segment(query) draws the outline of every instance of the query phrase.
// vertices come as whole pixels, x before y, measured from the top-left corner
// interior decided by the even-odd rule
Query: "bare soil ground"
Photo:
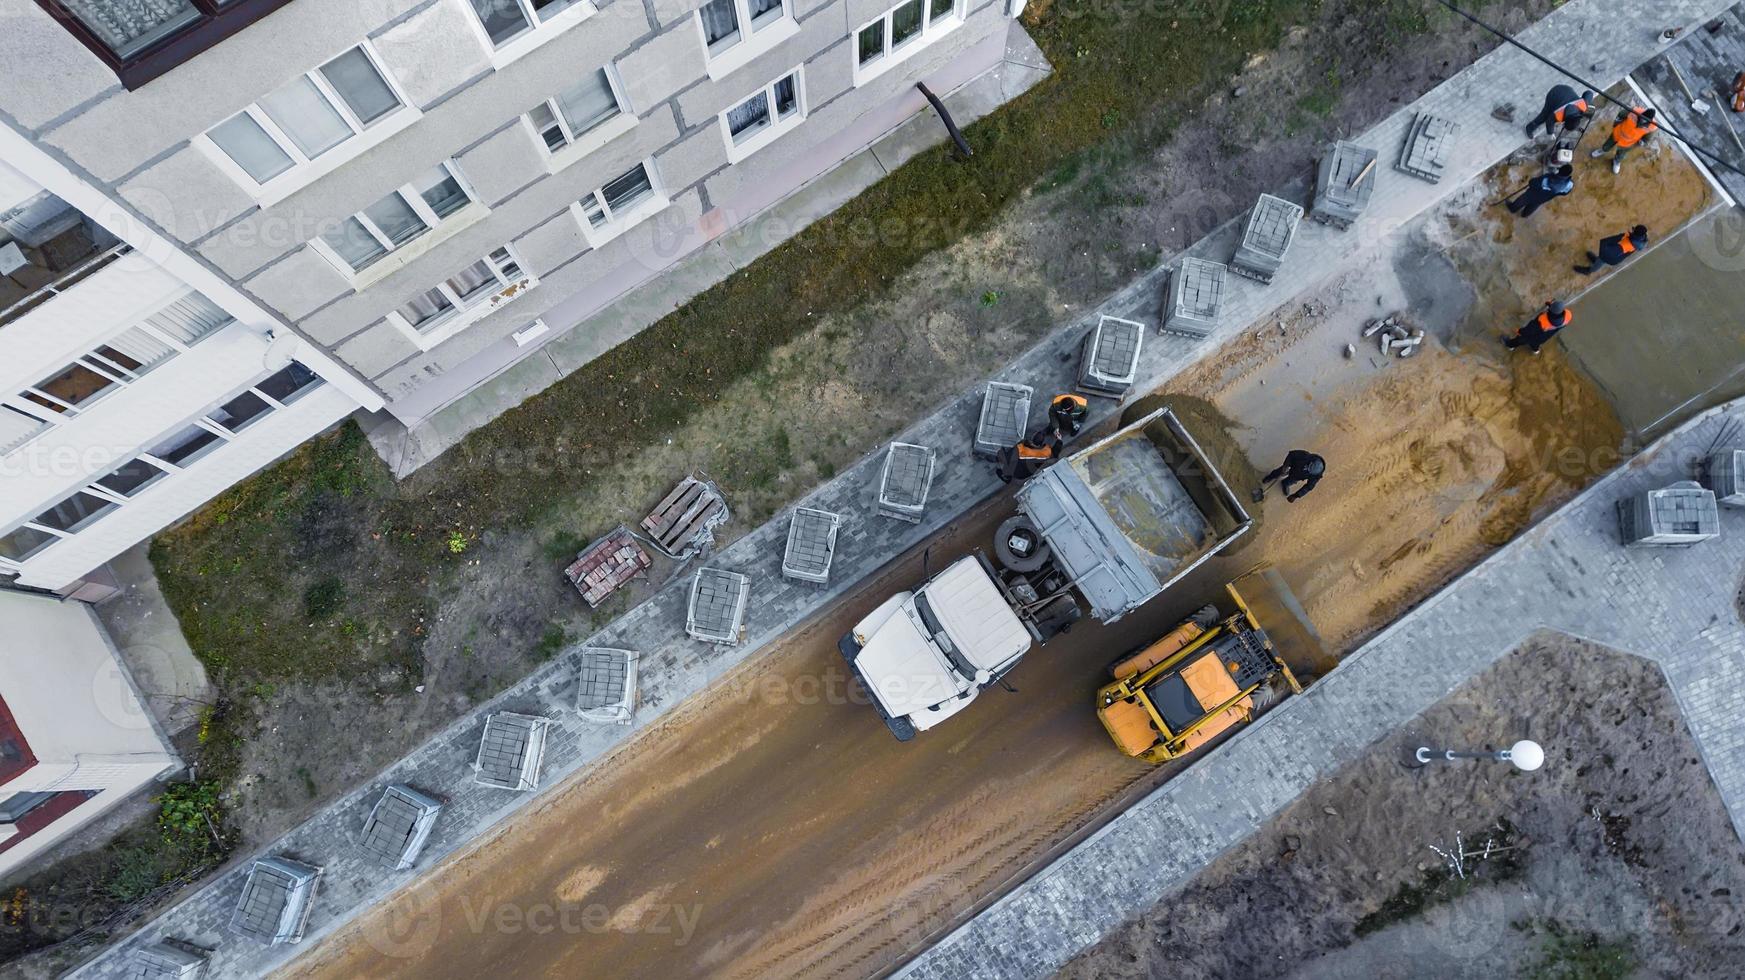
[[[1409,770],[1398,763],[1404,732],[1312,788],[1248,840],[1220,857],[1187,886],[1077,957],[1059,975],[1074,978],[1205,977],[1734,977],[1745,957],[1745,853],[1659,669],[1645,660],[1555,634],[1541,634],[1419,717],[1411,727],[1444,745],[1495,746],[1530,736],[1548,749],[1545,767],[1530,775],[1501,764],[1468,763]],[[1452,851],[1457,831],[1470,852],[1491,843],[1512,849],[1467,862],[1462,880],[1431,847]]]
[[[1311,499],[1288,505],[1274,497],[1244,555],[1262,553],[1286,574],[1330,647],[1347,650],[1619,462],[1628,448],[1623,427],[1603,393],[1553,345],[1539,356],[1508,352],[1497,340],[1526,320],[1544,298],[1570,296],[1587,282],[1570,268],[1588,245],[1642,219],[1675,228],[1713,204],[1709,187],[1689,161],[1670,148],[1637,158],[1619,179],[1584,157],[1582,198],[1556,202],[1523,224],[1493,202],[1529,167],[1508,161],[1405,229],[1398,244],[1375,251],[1318,294],[1281,311],[1165,387],[1164,400],[1183,398],[1259,472],[1268,470],[1292,448],[1311,449],[1328,459],[1329,472]],[[1365,322],[1392,313],[1428,336],[1416,356],[1382,357],[1375,340],[1360,337]],[[1375,531],[1385,528],[1399,543],[1379,560],[1370,555]]]
[[[526,529],[480,532],[455,574],[432,574],[434,613],[422,623],[421,693],[404,690],[391,666],[360,682],[289,681],[275,684],[249,704],[260,720],[259,733],[241,747],[246,778],[235,811],[246,841],[269,840],[551,655],[634,605],[671,570],[663,563],[651,580],[591,614],[557,574],[567,554],[622,521],[634,522],[686,472],[704,472],[723,483],[736,514],[720,541],[736,539],[957,391],[997,369],[1064,320],[1128,282],[1169,250],[1191,243],[1250,205],[1256,194],[1308,173],[1323,141],[1369,126],[1491,49],[1491,40],[1454,27],[1428,36],[1379,32],[1372,13],[1355,16],[1347,3],[1326,3],[1314,24],[1294,30],[1279,50],[1253,56],[1242,73],[1179,125],[1172,140],[1136,158],[1120,148],[1089,156],[1047,180],[988,229],[922,261],[877,301],[846,315],[822,317],[816,329],[775,351],[765,370],[735,383],[708,412],[680,425],[666,441],[614,459],[608,477],[591,482],[611,490],[564,502]],[[1499,14],[1502,26],[1519,30],[1551,8],[1550,0],[1532,0]],[[335,495],[329,529],[347,529],[345,498]],[[334,731],[369,733],[367,738],[334,740]]]

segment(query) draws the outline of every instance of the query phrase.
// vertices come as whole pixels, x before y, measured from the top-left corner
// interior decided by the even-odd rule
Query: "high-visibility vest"
[[[1039,447],[1033,446],[1026,440],[1020,442],[1016,448],[1016,456],[1021,459],[1051,459],[1054,451],[1049,447]]]
[[[1537,318],[1537,324],[1543,332],[1550,333],[1567,326],[1573,319],[1572,313],[1566,309],[1561,323],[1553,324],[1549,312],[1544,310]]]
[[[1589,108],[1587,101],[1584,98],[1567,104],[1556,111],[1554,115],[1556,122],[1563,123],[1566,119],[1567,110],[1574,109],[1581,113],[1586,113]]]
[[[1619,247],[1621,252],[1626,256],[1634,253],[1637,249],[1637,247],[1627,232],[1619,241]]]
[[[1644,110],[1636,109],[1630,112],[1613,127],[1612,137],[1617,146],[1625,148],[1633,147],[1658,129],[1658,124],[1650,121],[1645,127],[1639,123],[1637,114]]]

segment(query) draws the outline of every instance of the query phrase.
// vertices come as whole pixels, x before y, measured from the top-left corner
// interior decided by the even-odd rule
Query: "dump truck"
[[[1183,757],[1225,732],[1251,720],[1271,700],[1287,691],[1300,694],[1302,686],[1235,586],[1225,586],[1236,611],[1223,619],[1215,606],[1207,606],[1160,639],[1122,657],[1109,668],[1114,681],[1097,694],[1097,715],[1117,746],[1125,754],[1159,764]]]
[[[1015,493],[1016,512],[996,530],[991,557],[981,551],[960,558],[915,587],[892,596],[840,638],[839,649],[865,687],[893,735],[904,742],[967,708],[982,690],[1001,681],[1031,649],[1068,630],[1084,616],[1111,624],[1164,591],[1249,530],[1253,519],[1178,417],[1166,407],[1148,414],[1029,478]]]

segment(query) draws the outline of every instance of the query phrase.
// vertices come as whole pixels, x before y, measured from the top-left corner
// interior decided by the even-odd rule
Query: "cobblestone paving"
[[[709,559],[708,565],[747,575],[757,582],[757,600],[749,607],[746,642],[736,647],[700,642],[684,632],[692,575],[678,575],[654,596],[587,640],[589,645],[637,651],[642,701],[632,726],[589,723],[576,712],[579,649],[556,658],[264,849],[325,868],[304,944],[332,931],[539,797],[475,784],[472,768],[486,717],[502,710],[550,718],[541,787],[553,787],[718,678],[896,556],[924,540],[1000,488],[990,465],[970,453],[984,395],[980,384],[898,437],[939,451],[926,506],[916,524],[877,516],[877,489],[887,453],[884,446],[799,503],[844,516],[830,586],[784,580],[780,570],[790,520],[785,512]],[[1354,726],[1369,719],[1373,704],[1341,701],[1326,682],[1288,711],[1275,711],[1254,732],[1300,728],[1291,754],[1255,753],[1248,737],[1219,751],[1217,787],[1202,764],[1170,783],[1168,800],[1139,807],[1088,845],[1125,826],[1181,845],[1179,868],[1138,870],[1137,851],[1108,855],[1105,873],[1080,887],[1067,874],[1047,873],[993,911],[1003,923],[1016,916],[1022,925],[993,944],[955,941],[915,965],[919,976],[1030,975],[1090,942],[1143,897],[1123,891],[1136,879],[1147,888],[1183,876],[1294,796],[1311,777],[1331,766],[1333,745],[1322,739],[1325,713],[1309,724],[1297,722],[1308,705]],[[1417,109],[1429,108],[1460,123],[1461,139],[1449,149],[1448,178],[1436,186],[1381,170],[1370,206],[1349,233],[1305,222],[1272,286],[1229,279],[1220,326],[1207,342],[1154,334],[1144,339],[1135,391],[1148,391],[1281,305],[1329,280],[1361,253],[1520,145],[1521,128],[1489,118],[1499,100],[1532,106],[1555,81],[1547,68],[1510,49],[1494,53],[1358,138],[1387,157],[1395,154]],[[1573,0],[1524,33],[1524,39],[1608,85],[1659,50],[1653,37],[1668,24],[1693,24],[1723,11],[1732,0]],[[299,947],[259,945],[227,929],[248,865],[240,863],[74,973],[82,977],[122,977],[134,952],[168,936],[214,948],[209,977],[258,977],[288,963]],[[1030,385],[1045,396],[1072,386],[1079,347],[1101,313],[1157,324],[1169,269],[1161,265],[1015,361],[996,378]],[[447,800],[417,870],[389,874],[359,846],[368,810],[389,783],[404,783]],[[1745,718],[1740,685],[1713,679],[1685,682],[1667,665],[1684,698]],[[1725,748],[1735,786],[1745,777],[1745,737],[1719,719],[1697,735],[1711,754]],[[1190,250],[1213,261],[1228,262],[1242,228],[1240,219]],[[1396,679],[1408,694],[1444,681],[1417,673]],[[1244,808],[1231,808],[1223,786],[1254,785]],[[1118,411],[1114,399],[1093,398],[1090,426]],[[1347,676],[1388,668],[1361,666],[1368,657],[1354,659]],[[1676,557],[1629,555],[1631,561],[1674,562]],[[972,951],[1001,960],[959,960]]]

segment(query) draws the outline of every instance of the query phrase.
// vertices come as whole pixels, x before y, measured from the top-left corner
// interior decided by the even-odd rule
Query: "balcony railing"
[[[120,243],[86,257],[59,274],[53,281],[35,288],[0,310],[0,327],[4,327],[103,268],[133,249],[127,243]],[[0,296],[16,295],[16,289],[0,291]],[[8,284],[6,278],[0,278],[0,290]]]

